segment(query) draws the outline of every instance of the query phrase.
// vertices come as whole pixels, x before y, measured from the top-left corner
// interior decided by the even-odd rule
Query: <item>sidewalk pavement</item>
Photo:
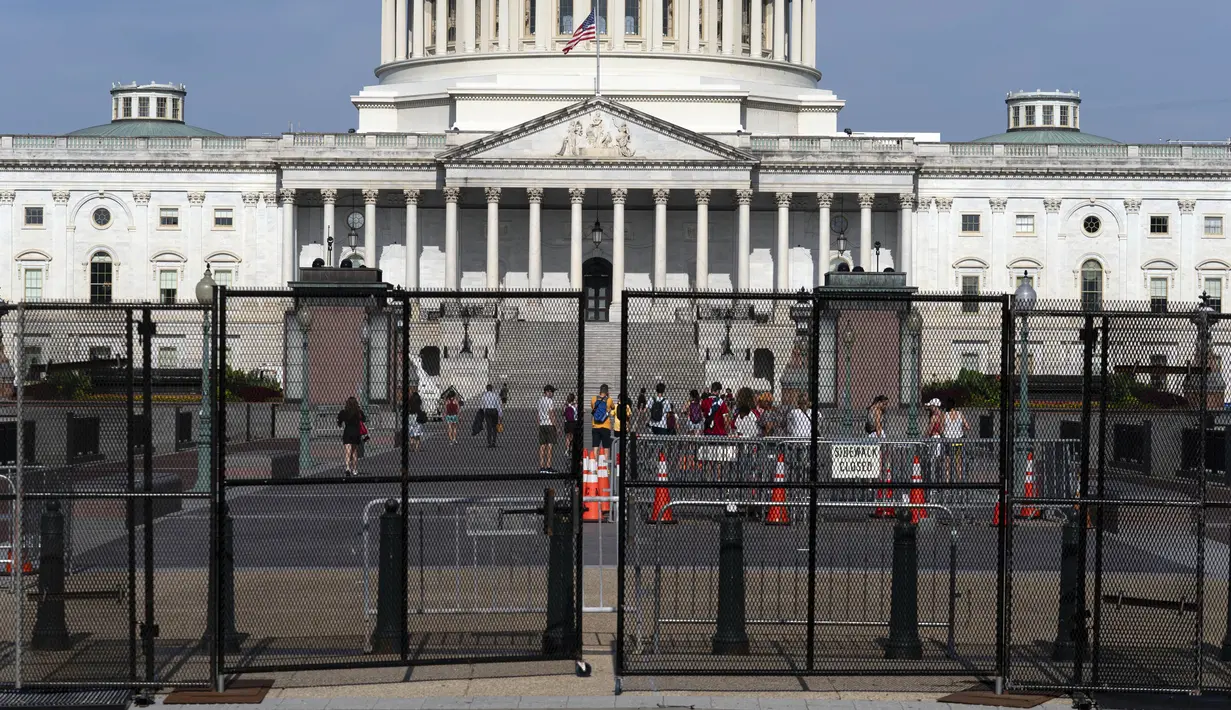
[[[435,696],[414,698],[342,697],[269,697],[258,705],[207,705],[175,706],[203,710],[232,710],[276,708],[282,710],[549,710],[561,709],[600,710],[623,708],[661,710],[996,710],[988,706],[951,704],[934,701],[910,700],[903,701],[884,699],[866,700],[831,698],[789,698],[770,696],[696,696],[652,694],[613,696]],[[1037,707],[1049,708],[1071,707],[1071,700],[1061,697]]]

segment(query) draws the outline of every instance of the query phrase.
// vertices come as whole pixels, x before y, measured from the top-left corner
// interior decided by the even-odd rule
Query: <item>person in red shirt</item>
[[[731,429],[731,420],[730,409],[722,394],[722,384],[715,381],[711,386],[711,391],[702,404],[702,408],[706,415],[704,434],[712,436],[727,436]]]

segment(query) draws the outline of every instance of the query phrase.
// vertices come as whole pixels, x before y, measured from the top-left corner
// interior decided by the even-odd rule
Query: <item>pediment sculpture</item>
[[[557,157],[630,158],[635,156],[635,151],[631,146],[631,139],[626,121],[615,128],[614,135],[606,126],[602,114],[596,112],[592,114],[587,125],[581,118],[570,121],[560,149],[557,153]]]

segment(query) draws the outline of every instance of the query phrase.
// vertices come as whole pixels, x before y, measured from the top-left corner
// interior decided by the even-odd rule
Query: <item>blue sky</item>
[[[1083,95],[1083,129],[1123,141],[1154,142],[1161,138],[1224,139],[1231,136],[1231,81],[1227,81],[1226,28],[1231,25],[1231,3],[1224,0],[1013,0],[865,0],[861,3],[817,0],[820,29],[818,52],[824,85],[849,102],[838,123],[856,130],[940,131],[946,140],[965,140],[1003,130],[1003,93],[1013,89],[1079,89]],[[0,133],[63,133],[109,119],[108,89],[113,81],[177,81],[189,85],[189,122],[228,134],[259,135],[283,132],[291,121],[304,131],[343,131],[357,124],[349,96],[371,82],[378,57],[379,0],[111,0],[7,0],[0,30]]]

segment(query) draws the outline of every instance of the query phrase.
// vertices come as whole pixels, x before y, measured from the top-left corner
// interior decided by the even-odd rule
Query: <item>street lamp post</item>
[[[912,308],[906,319],[906,326],[908,333],[911,354],[908,365],[910,369],[910,388],[908,393],[910,398],[909,413],[907,432],[907,437],[918,437],[920,433],[918,408],[919,400],[920,338],[923,325],[921,316],[917,308]]]
[[[296,312],[296,320],[301,332],[301,363],[300,422],[299,469],[301,475],[307,475],[313,464],[310,447],[311,421],[309,407],[309,336],[312,317],[308,306],[301,303]]]
[[[1018,372],[1019,392],[1019,405],[1017,414],[1015,444],[1015,469],[1020,474],[1015,477],[1014,487],[1015,495],[1024,495],[1024,481],[1022,473],[1025,468],[1025,458],[1030,447],[1027,443],[1029,439],[1028,359],[1028,314],[1033,308],[1037,299],[1037,294],[1030,282],[1029,272],[1025,272],[1014,294],[1014,309],[1021,317]]]
[[[212,428],[211,343],[211,316],[210,307],[213,301],[215,285],[208,263],[203,276],[196,286],[195,293],[198,302],[207,308],[203,311],[202,328],[203,335],[202,352],[202,368],[201,407],[198,418],[197,455],[197,477],[192,492],[201,493],[210,491],[211,477],[212,447],[211,436]]]
[[[844,423],[848,430],[853,424],[853,414],[851,396],[852,385],[851,354],[853,342],[853,333],[848,329],[843,336],[844,343],[846,347],[845,360],[845,365],[846,377],[844,395]]]

